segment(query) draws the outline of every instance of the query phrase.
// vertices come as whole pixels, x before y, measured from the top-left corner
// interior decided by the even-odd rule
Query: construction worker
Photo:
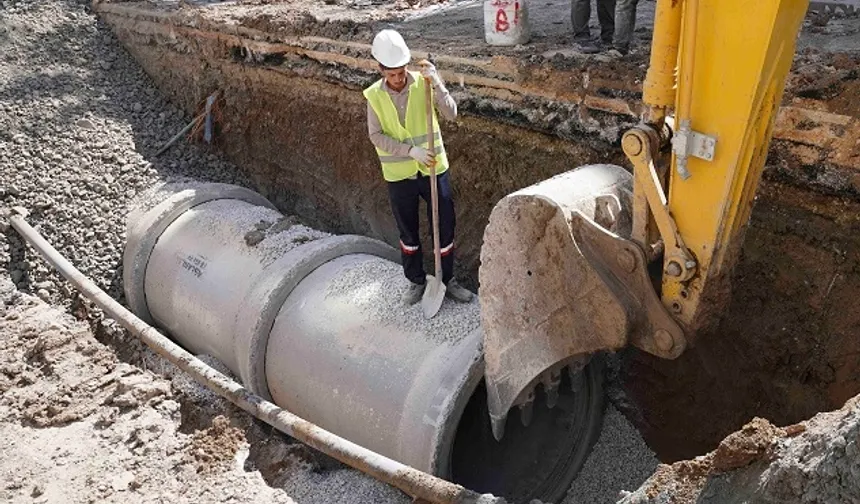
[[[399,231],[402,262],[405,275],[409,282],[402,299],[408,306],[421,300],[426,283],[422,246],[419,237],[419,199],[425,199],[428,219],[432,224],[429,166],[434,164],[437,176],[439,228],[443,282],[446,286],[446,295],[456,301],[469,302],[474,295],[459,284],[453,276],[455,216],[452,191],[448,174],[448,161],[438,123],[436,109],[446,118],[453,120],[457,114],[457,106],[433,65],[428,63],[419,73],[407,69],[412,55],[401,35],[393,30],[382,30],[375,37],[372,44],[372,55],[378,63],[382,78],[363,91],[367,101],[368,132],[370,140],[376,148],[387,184],[391,208]],[[430,79],[434,92],[433,123],[435,156],[430,153],[427,134],[426,90],[423,78]]]

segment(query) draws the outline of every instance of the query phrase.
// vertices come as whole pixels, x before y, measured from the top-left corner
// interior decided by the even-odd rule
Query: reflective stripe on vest
[[[384,134],[402,143],[425,148],[430,148],[427,140],[426,93],[423,79],[419,72],[409,72],[413,79],[408,91],[408,99],[404,125],[400,123],[398,113],[390,96],[382,87],[382,79],[365,89],[363,93],[379,119]],[[412,177],[418,172],[429,175],[428,169],[408,156],[397,156],[376,147],[385,181],[394,182]],[[434,106],[433,114],[434,148],[436,155],[436,171],[439,175],[448,169],[448,161],[438,123],[437,115]]]

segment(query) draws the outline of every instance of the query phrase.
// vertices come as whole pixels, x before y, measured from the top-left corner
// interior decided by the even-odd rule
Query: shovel
[[[434,317],[440,309],[445,297],[446,287],[442,281],[441,251],[440,244],[438,218],[438,205],[437,182],[434,157],[434,162],[429,166],[430,176],[433,235],[434,247],[435,276],[427,276],[427,284],[424,291],[421,303],[424,316],[429,319]],[[427,132],[430,152],[434,155],[433,104],[432,85],[429,79],[425,79],[426,98]]]

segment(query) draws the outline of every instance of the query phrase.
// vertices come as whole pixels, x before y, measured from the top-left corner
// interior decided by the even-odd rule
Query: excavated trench
[[[675,361],[659,360],[632,348],[621,353],[622,371],[617,384],[627,399],[616,401],[664,463],[704,453],[756,415],[783,426],[838,407],[860,391],[860,338],[856,337],[860,313],[849,308],[860,292],[860,112],[856,98],[860,85],[860,54],[854,46],[821,51],[809,47],[822,34],[804,33],[775,128],[774,141],[732,285],[732,301],[713,331],[695,337],[694,345]],[[259,191],[285,213],[296,213],[317,229],[370,236],[394,244],[398,240],[374,152],[365,135],[365,106],[359,90],[376,79],[367,49],[374,23],[299,16],[284,4],[285,13],[248,11],[231,17],[228,8],[161,8],[101,2],[94,7],[165,94],[190,113],[197,113],[206,96],[218,89],[216,145],[246,171]],[[492,207],[504,195],[580,165],[595,163],[627,164],[617,144],[620,132],[635,123],[646,54],[611,61],[582,57],[565,50],[550,52],[550,36],[535,51],[487,58],[480,52],[428,39],[424,47],[444,51],[436,60],[460,105],[460,119],[443,125],[457,205],[459,273],[475,288],[482,234]],[[477,428],[467,443],[479,443],[482,435]],[[471,474],[477,487],[483,475]]]

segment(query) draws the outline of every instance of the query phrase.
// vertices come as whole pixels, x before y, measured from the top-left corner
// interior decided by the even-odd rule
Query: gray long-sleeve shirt
[[[369,138],[375,146],[395,156],[408,156],[412,145],[407,143],[403,143],[383,133],[380,121],[370,104],[367,103],[367,121]],[[456,119],[457,113],[457,107],[456,103],[440,79],[438,86],[434,86],[434,101],[437,109],[442,116],[450,120]],[[408,101],[408,89],[415,81],[411,74],[407,74],[407,85],[399,92],[393,91],[383,80],[382,89],[388,92],[397,110],[401,124],[405,124],[405,117]]]

